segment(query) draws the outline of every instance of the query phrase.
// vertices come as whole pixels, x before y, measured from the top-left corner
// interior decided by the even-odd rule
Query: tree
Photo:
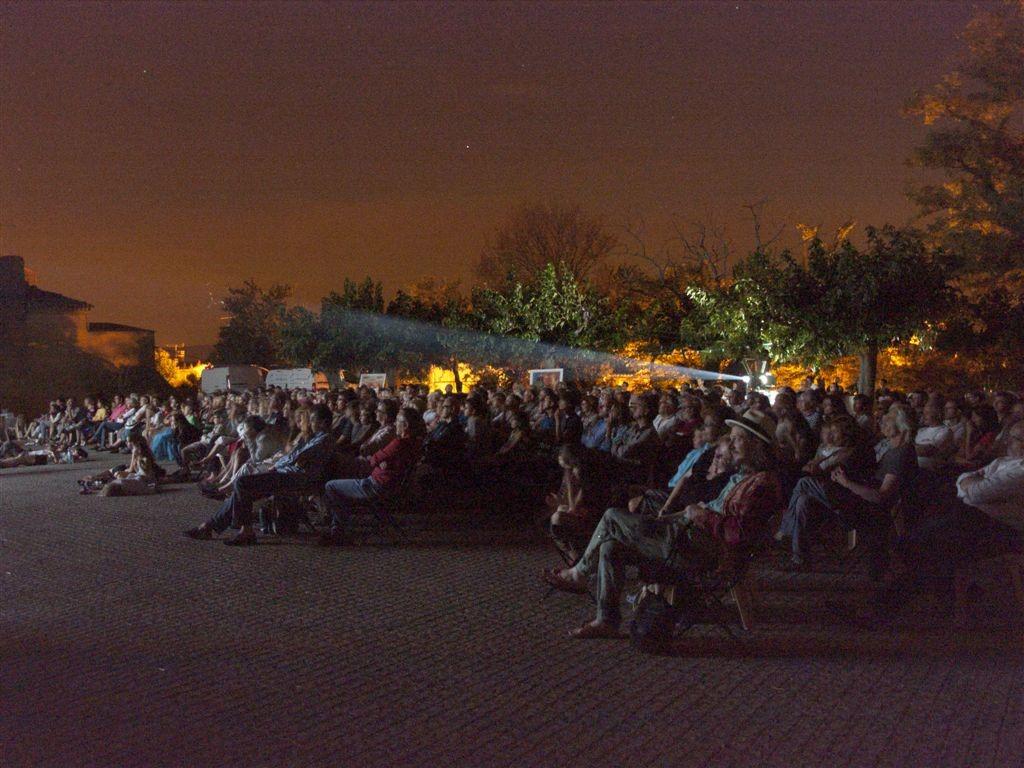
[[[798,261],[786,250],[777,257],[759,249],[735,266],[732,279],[712,289],[694,287],[689,290],[696,307],[682,328],[696,346],[718,354],[782,362],[795,360],[817,366],[844,355],[855,354],[860,359],[859,392],[870,392],[874,390],[879,349],[935,328],[955,303],[956,292],[947,285],[948,265],[942,252],[929,250],[919,232],[885,227],[880,230],[867,227],[867,247],[858,250],[847,238],[828,246],[816,237],[810,242],[806,262]]]
[[[507,223],[500,227],[482,253],[476,269],[477,274],[487,286],[495,288],[507,283],[530,283],[536,280],[548,264],[562,264],[576,280],[585,281],[595,268],[612,256],[619,248],[618,238],[606,228],[601,219],[586,215],[580,208],[557,205],[534,205],[516,210]]]
[[[269,367],[282,361],[281,330],[285,322],[286,300],[291,294],[291,287],[276,283],[265,290],[250,279],[239,288],[231,288],[221,304],[228,315],[226,323],[220,327],[214,355],[218,362],[257,365]]]
[[[946,179],[943,183],[921,185],[909,193],[924,215],[932,218],[928,231],[946,250],[966,257],[965,267],[996,270],[1012,264],[1024,266],[1024,57],[1024,2],[1017,0],[978,14],[962,33],[967,50],[961,55],[958,68],[929,90],[916,94],[906,105],[907,114],[920,117],[929,128],[924,144],[916,149],[910,161],[913,166],[944,171]]]
[[[533,283],[514,282],[499,290],[487,288],[474,290],[471,301],[472,310],[463,322],[486,335],[469,338],[473,357],[504,360],[510,372],[516,372],[545,358],[554,356],[577,367],[590,364],[595,357],[592,353],[612,350],[626,341],[622,319],[608,299],[586,282],[580,282],[565,265],[547,264]]]

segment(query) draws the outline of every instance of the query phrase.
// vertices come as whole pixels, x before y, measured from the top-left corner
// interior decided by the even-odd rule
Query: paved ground
[[[302,536],[240,551],[185,539],[179,532],[204,518],[213,506],[189,487],[138,500],[76,496],[74,480],[97,464],[2,471],[0,492],[0,766],[14,766],[587,765],[909,765],[1004,766],[1024,764],[1024,671],[1021,628],[996,603],[980,607],[983,630],[964,637],[947,632],[944,605],[926,602],[894,632],[869,632],[837,619],[825,600],[862,601],[862,581],[845,573],[782,578],[766,569],[760,576],[759,629],[745,641],[731,641],[713,627],[684,636],[677,657],[639,656],[624,641],[572,642],[563,633],[589,615],[585,601],[558,594],[543,602],[536,575],[553,557],[537,543],[499,544],[439,537],[411,547],[364,546],[322,552]],[[987,594],[998,602],[1002,586],[997,580]]]

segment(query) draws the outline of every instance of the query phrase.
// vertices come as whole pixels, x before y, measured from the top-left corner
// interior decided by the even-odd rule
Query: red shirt
[[[372,467],[370,478],[382,489],[387,489],[401,480],[418,460],[420,456],[420,442],[410,437],[400,438],[396,437],[383,448],[370,457],[370,463]]]

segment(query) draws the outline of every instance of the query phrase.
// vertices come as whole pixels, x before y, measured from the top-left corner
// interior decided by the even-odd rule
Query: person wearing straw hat
[[[544,580],[555,588],[574,593],[585,593],[590,575],[598,574],[597,613],[595,619],[571,631],[570,636],[580,639],[618,637],[621,618],[619,605],[627,564],[649,561],[670,562],[681,570],[712,570],[735,561],[736,557],[758,541],[770,516],[778,510],[782,503],[774,456],[774,419],[767,414],[752,409],[739,418],[727,420],[733,452],[738,468],[715,499],[705,504],[691,504],[681,512],[652,519],[618,508],[608,509],[602,517],[585,552],[573,567],[544,571]]]

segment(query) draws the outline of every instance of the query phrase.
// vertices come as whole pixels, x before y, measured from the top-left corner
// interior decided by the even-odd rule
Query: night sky
[[[742,205],[768,197],[771,221],[817,224],[904,222],[914,213],[903,192],[916,173],[903,163],[924,128],[899,114],[904,99],[950,70],[958,34],[976,4],[904,1],[892,3],[456,4],[223,4],[55,5],[7,2],[0,10],[0,252],[22,255],[42,286],[94,303],[93,318],[156,328],[158,343],[213,341],[220,312],[214,299],[249,277],[294,284],[296,301],[312,304],[346,277],[380,277],[390,291],[428,275],[467,279],[486,237],[519,204],[543,201],[576,203],[618,225],[643,216],[653,245],[674,221],[717,220],[741,244],[750,239]]]

